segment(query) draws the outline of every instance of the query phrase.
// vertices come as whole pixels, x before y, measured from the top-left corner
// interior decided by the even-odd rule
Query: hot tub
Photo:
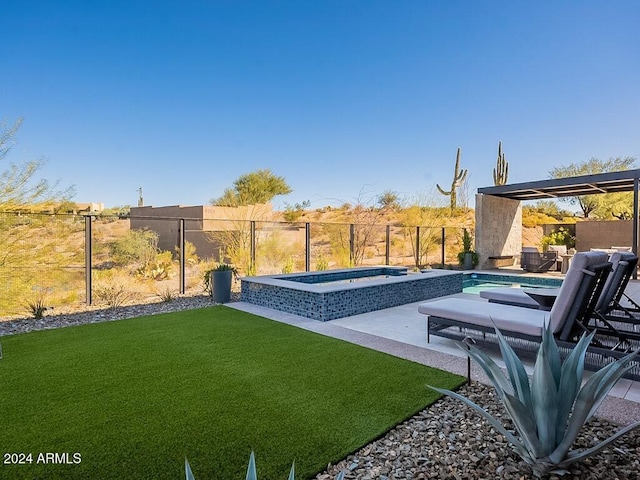
[[[241,300],[250,303],[322,321],[327,321],[428,299],[462,292],[463,274],[459,272],[433,269],[420,273],[409,272],[406,267],[379,266],[381,267],[363,267],[315,272],[247,277],[241,278]]]

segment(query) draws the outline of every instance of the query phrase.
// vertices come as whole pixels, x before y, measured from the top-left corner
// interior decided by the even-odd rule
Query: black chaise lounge
[[[580,252],[574,257],[551,311],[547,311],[459,298],[448,298],[421,304],[418,308],[419,312],[427,315],[427,343],[433,335],[458,340],[472,339],[479,344],[496,344],[495,327],[499,328],[516,352],[524,356],[534,356],[541,341],[543,328],[548,322],[564,356],[570,351],[583,333],[594,328],[590,322],[611,268],[605,252]],[[621,356],[626,352],[616,348],[620,343],[614,332],[602,332],[589,348],[586,363],[587,368],[597,368]],[[640,373],[636,367],[628,376],[636,379]]]

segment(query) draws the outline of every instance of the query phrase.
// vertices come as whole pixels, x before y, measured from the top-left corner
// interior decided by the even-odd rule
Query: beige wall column
[[[520,255],[522,247],[522,207],[520,201],[490,195],[476,194],[475,218],[476,222],[475,233],[475,246],[479,259],[479,268],[488,268],[491,263],[488,257],[497,256],[513,255],[515,259]]]

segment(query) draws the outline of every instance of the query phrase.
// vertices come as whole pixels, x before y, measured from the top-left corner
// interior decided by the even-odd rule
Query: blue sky
[[[435,184],[450,187],[457,147],[462,147],[462,167],[469,169],[469,191],[490,185],[500,140],[510,166],[509,183],[545,179],[553,167],[595,158],[640,156],[640,38],[640,2],[633,0],[512,2],[508,1],[228,1],[4,1],[0,11],[0,118],[12,123],[20,115],[25,119],[10,160],[47,159],[41,176],[75,186],[77,202],[97,201],[112,206],[137,203],[137,188],[143,186],[146,205],[207,204],[242,174],[266,167],[287,180],[294,192],[275,201],[277,206],[310,200],[313,207],[353,201],[362,189],[370,196],[390,189],[405,198],[432,191]]]

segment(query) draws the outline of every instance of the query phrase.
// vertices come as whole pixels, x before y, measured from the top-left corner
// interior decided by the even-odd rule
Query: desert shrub
[[[295,270],[296,264],[295,260],[292,256],[288,256],[285,260],[284,264],[282,268],[282,273],[284,274],[291,273]]]
[[[318,271],[323,271],[328,269],[329,263],[327,259],[321,254],[317,257],[315,264],[315,270]]]
[[[94,283],[93,292],[95,298],[98,303],[106,305],[111,308],[116,308],[128,303],[135,299],[135,287],[133,287],[133,280],[126,274],[117,270],[108,270],[104,271],[99,271],[95,272],[96,279]]]
[[[542,247],[545,251],[549,245],[564,245],[568,248],[575,248],[575,236],[572,236],[568,230],[560,226],[557,231],[553,230],[549,235],[543,236],[542,241]]]
[[[143,278],[154,280],[164,280],[172,278],[173,260],[172,253],[168,251],[164,251],[160,253],[156,253],[155,257],[148,262],[139,267],[136,271],[136,275],[137,275]]]
[[[163,287],[165,288],[158,289],[156,292],[156,296],[163,302],[170,302],[177,298],[178,294],[175,290],[170,287]]]
[[[44,289],[38,288],[31,298],[27,299],[25,303],[26,307],[28,311],[34,319],[43,319],[46,310],[50,308],[50,302],[48,298],[49,289]]]
[[[304,212],[305,209],[309,208],[311,204],[309,200],[306,200],[301,203],[295,203],[293,206],[289,204],[285,204],[285,208],[283,213],[283,217],[285,221],[290,222],[294,222],[298,221]]]
[[[149,230],[130,230],[127,234],[116,240],[112,243],[111,248],[114,262],[121,266],[135,264],[146,265],[154,261],[158,252],[158,234]]]
[[[194,265],[198,263],[199,259],[197,255],[196,248],[194,244],[190,242],[186,241],[185,244],[185,263],[189,265]],[[176,246],[176,252],[179,259],[180,253],[180,248]]]
[[[350,239],[349,226],[342,224],[321,224],[322,233],[326,235],[329,241],[331,248],[330,256],[339,267],[351,267],[350,243]]]

